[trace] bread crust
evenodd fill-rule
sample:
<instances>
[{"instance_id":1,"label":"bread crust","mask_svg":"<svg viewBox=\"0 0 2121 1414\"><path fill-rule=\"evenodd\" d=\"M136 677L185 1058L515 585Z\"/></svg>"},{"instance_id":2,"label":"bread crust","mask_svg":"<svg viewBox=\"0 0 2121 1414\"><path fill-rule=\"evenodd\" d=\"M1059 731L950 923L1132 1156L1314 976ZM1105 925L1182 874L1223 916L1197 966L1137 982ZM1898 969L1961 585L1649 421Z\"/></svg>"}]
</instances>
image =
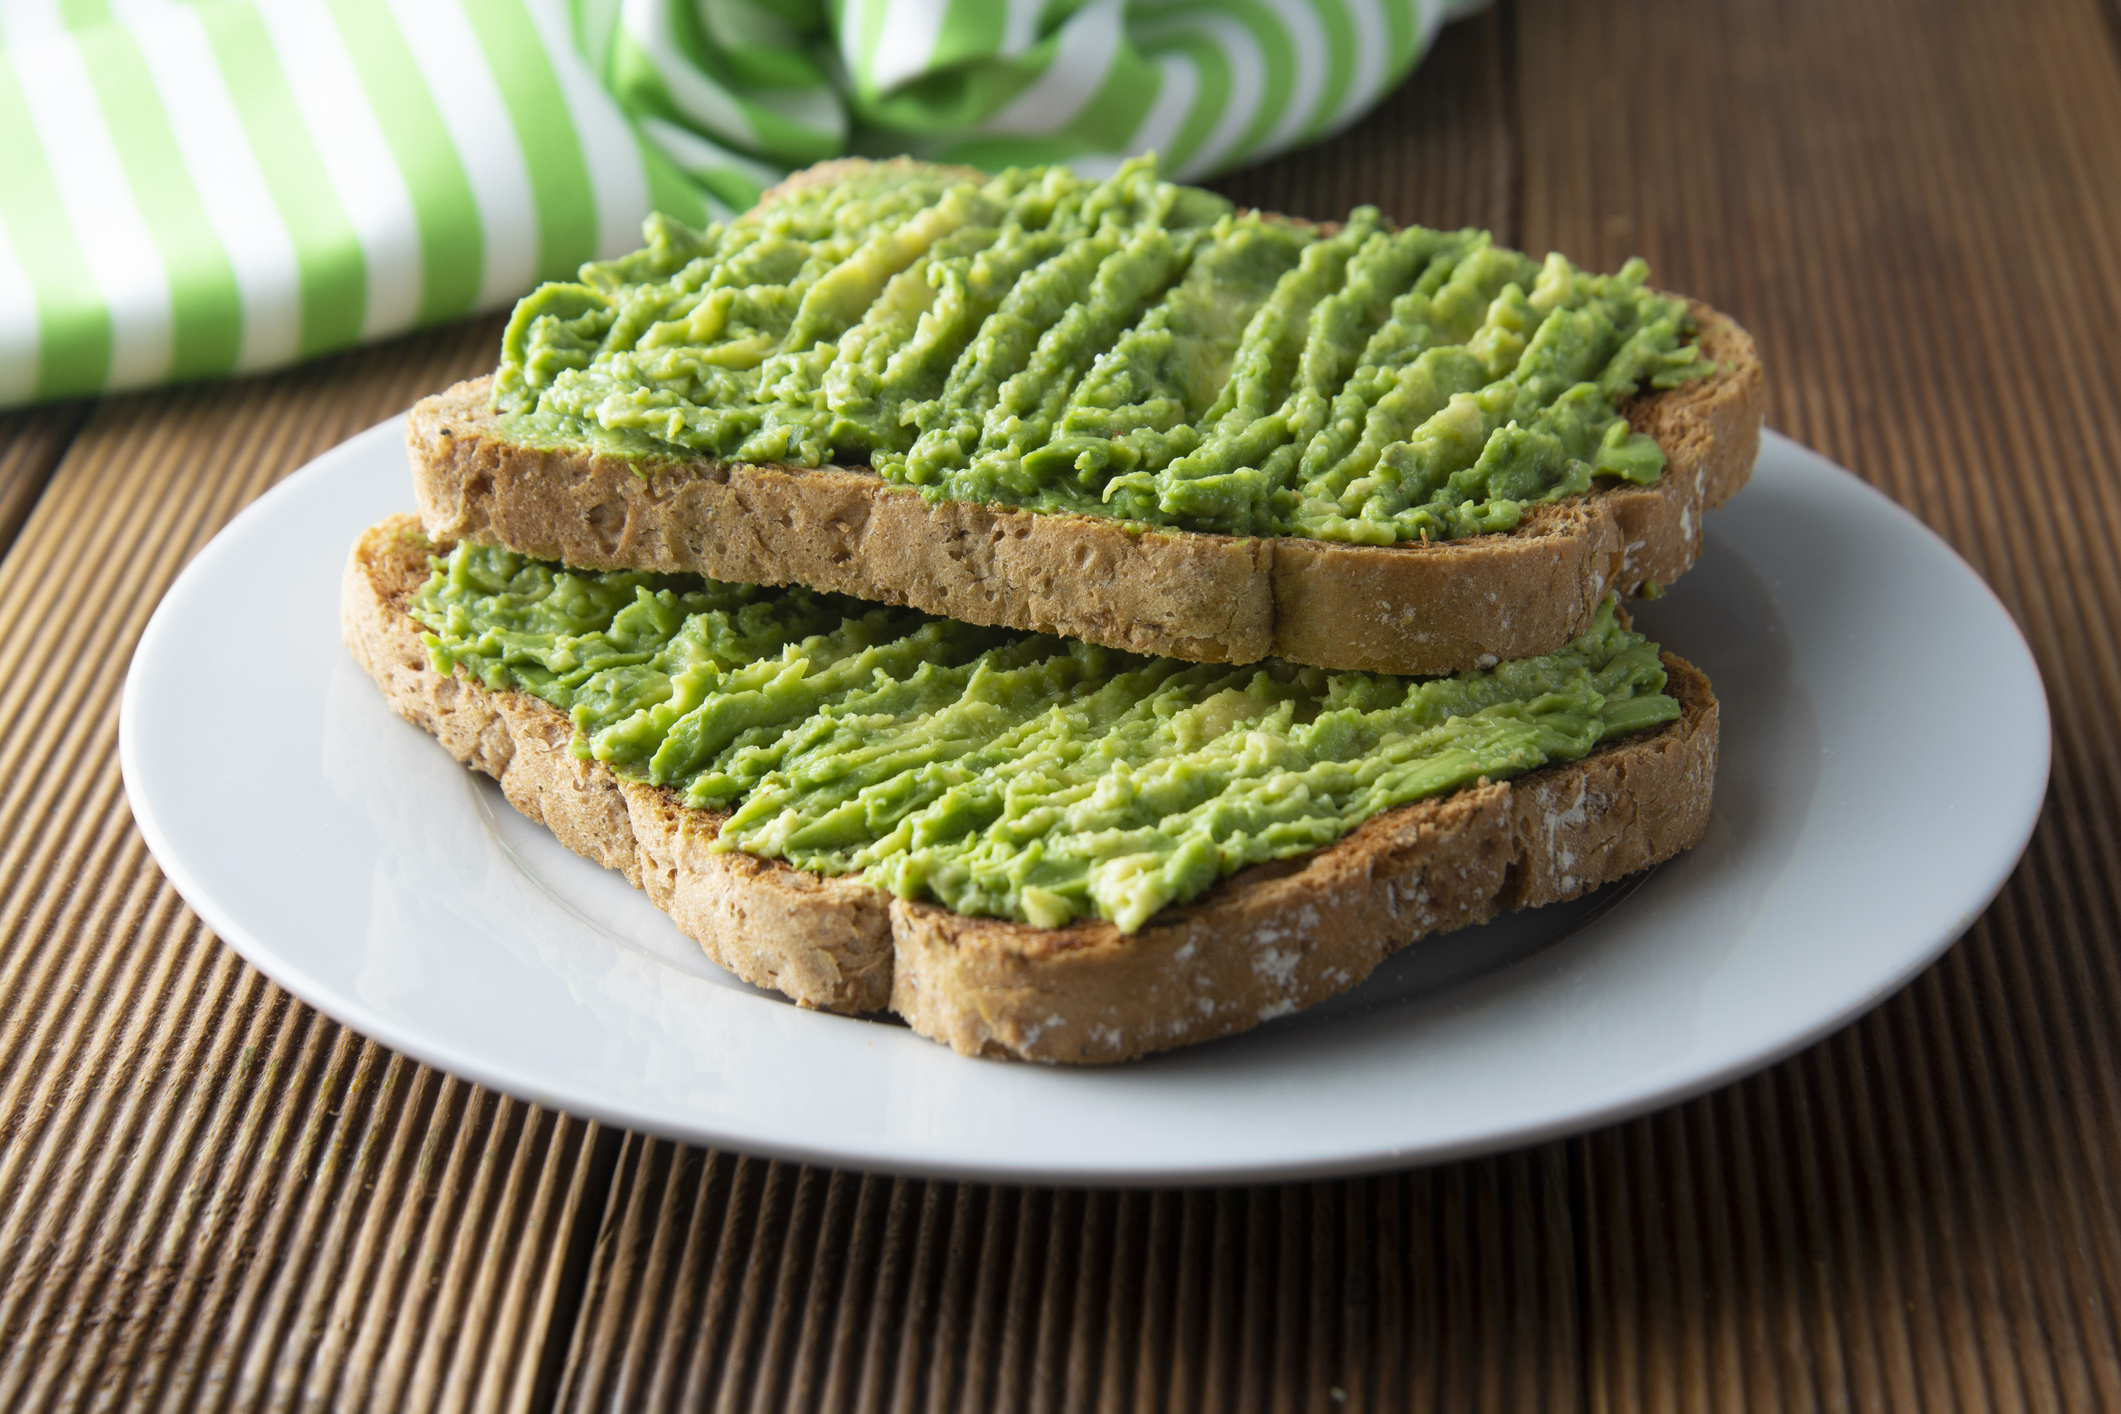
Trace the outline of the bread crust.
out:
<instances>
[{"instance_id":1,"label":"bread crust","mask_svg":"<svg viewBox=\"0 0 2121 1414\"><path fill-rule=\"evenodd\" d=\"M399 713L436 736L457 759L497 778L510 803L584 857L621 871L726 969L809 1007L847 1013L895 1010L916 1030L967 1054L1067 1063L1111 1063L1239 1031L1357 985L1387 955L1421 937L1484 921L1507 909L1563 900L1665 859L1696 842L1707 825L1717 750L1718 708L1705 678L1679 657L1664 659L1683 717L1656 730L1602 745L1584 760L1385 812L1325 850L1244 870L1129 936L1101 919L1054 929L964 915L740 853L708 849L725 816L684 807L675 792L618 777L603 764L574 757L568 715L536 699L435 672L407 609L435 549L412 517L400 515L369 529L351 550L342 585L342 628L347 645Z\"/></svg>"},{"instance_id":2,"label":"bread crust","mask_svg":"<svg viewBox=\"0 0 2121 1414\"><path fill-rule=\"evenodd\" d=\"M490 405L491 378L466 381L415 405L406 438L419 511L430 537L495 544L579 567L692 571L725 581L807 585L977 623L1056 633L1137 652L1208 662L1246 663L1270 655L1331 668L1427 675L1555 650L1584 630L1605 594L1634 595L1648 580L1667 585L1690 568L1700 549L1701 515L1745 485L1758 452L1766 379L1750 336L1727 316L1694 302L1701 348L1719 367L1708 379L1632 400L1623 411L1666 450L1667 470L1653 486L1611 485L1532 511L1514 531L1430 544L1367 546L1305 539L1132 529L1110 520L965 501L930 501L863 468L801 468L678 458L637 461L576 446L540 447L510 441Z\"/></svg>"}]
</instances>

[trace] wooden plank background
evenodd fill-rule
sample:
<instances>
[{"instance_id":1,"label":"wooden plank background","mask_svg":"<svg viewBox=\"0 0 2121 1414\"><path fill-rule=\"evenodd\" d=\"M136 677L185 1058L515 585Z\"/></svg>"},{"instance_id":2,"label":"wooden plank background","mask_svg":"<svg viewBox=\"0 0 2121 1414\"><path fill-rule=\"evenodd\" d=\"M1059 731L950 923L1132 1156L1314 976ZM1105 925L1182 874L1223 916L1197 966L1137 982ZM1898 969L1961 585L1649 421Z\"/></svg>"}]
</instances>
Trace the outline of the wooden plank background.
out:
<instances>
[{"instance_id":1,"label":"wooden plank background","mask_svg":"<svg viewBox=\"0 0 2121 1414\"><path fill-rule=\"evenodd\" d=\"M127 816L115 760L116 696L139 629L175 573L234 511L304 460L492 357L497 325L479 321L268 377L0 416L0 1120L0 1408L1151 1410L2117 1409L2121 1393L2121 375L2121 15L2113 0L1508 1L1451 31L1411 84L1351 132L1223 183L1245 202L1325 218L1367 199L1396 219L1489 225L1510 242L1609 265L1632 253L1753 329L1776 382L1771 422L1870 479L1941 531L1992 584L2026 631L2049 687L2056 726L2055 788L2023 867L1964 941L1905 991L1831 1040L1744 1082L1646 1119L1503 1156L1357 1181L1246 1189L1092 1194L866 1178L699 1151L541 1111L402 1060L284 996L208 935L156 872ZM1952 769L1979 795L1979 742Z\"/></svg>"}]
</instances>

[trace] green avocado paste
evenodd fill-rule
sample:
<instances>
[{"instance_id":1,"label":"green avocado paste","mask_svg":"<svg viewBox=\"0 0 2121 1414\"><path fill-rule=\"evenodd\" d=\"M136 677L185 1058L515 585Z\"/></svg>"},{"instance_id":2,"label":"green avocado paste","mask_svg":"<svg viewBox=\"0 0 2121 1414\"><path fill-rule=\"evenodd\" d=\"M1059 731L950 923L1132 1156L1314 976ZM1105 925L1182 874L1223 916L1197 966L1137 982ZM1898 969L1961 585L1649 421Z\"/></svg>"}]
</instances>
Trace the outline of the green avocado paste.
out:
<instances>
[{"instance_id":1,"label":"green avocado paste","mask_svg":"<svg viewBox=\"0 0 2121 1414\"><path fill-rule=\"evenodd\" d=\"M652 460L679 454L806 467L861 464L929 496L1105 516L1153 527L1383 544L1509 530L1533 504L1585 492L1599 477L1648 484L1663 472L1663 451L1620 413L1623 398L1706 375L1683 302L1651 291L1640 259L1609 275L1586 275L1557 254L1538 262L1472 230L1390 229L1366 206L1333 232L1238 211L1217 194L1160 180L1150 158L1095 183L1062 168L1012 169L983 182L915 164L878 164L832 185L798 189L705 232L651 216L646 249L542 287L520 302L505 335L494 400L512 435L532 443L587 442Z\"/></svg>"},{"instance_id":2,"label":"green avocado paste","mask_svg":"<svg viewBox=\"0 0 2121 1414\"><path fill-rule=\"evenodd\" d=\"M1609 599L1585 635L1552 654L1434 679L1324 670L1270 660L1237 668L1149 658L1044 635L981 627L799 588L772 589L637 572L577 573L506 551L464 544L440 561L412 604L437 669L533 695L571 714L577 754L679 792L687 805L728 814L713 848L741 850L828 875L855 874L902 897L931 899L961 913L1005 917L1049 927L1094 914L1131 933L1163 907L1188 901L1240 867L1319 849L1394 806L1582 757L1603 739L1678 718L1655 645L1618 624Z\"/></svg>"}]
</instances>

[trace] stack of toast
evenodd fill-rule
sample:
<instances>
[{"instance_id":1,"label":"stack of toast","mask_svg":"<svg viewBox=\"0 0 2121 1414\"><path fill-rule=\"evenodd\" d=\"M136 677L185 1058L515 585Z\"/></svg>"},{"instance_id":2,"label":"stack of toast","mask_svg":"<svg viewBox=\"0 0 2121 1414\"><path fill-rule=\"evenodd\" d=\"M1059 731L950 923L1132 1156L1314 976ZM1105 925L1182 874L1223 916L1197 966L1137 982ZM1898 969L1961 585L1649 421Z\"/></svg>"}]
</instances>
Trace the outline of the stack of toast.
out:
<instances>
[{"instance_id":1,"label":"stack of toast","mask_svg":"<svg viewBox=\"0 0 2121 1414\"><path fill-rule=\"evenodd\" d=\"M1663 592L1700 553L1703 514L1745 485L1757 453L1765 378L1747 333L1706 305L1673 303L1692 365L1684 379L1609 386L1621 426L1604 445L1655 443L1662 470L1592 477L1508 502L1508 528L1374 543L1293 533L1235 533L1043 505L1031 494L972 499L898 473L906 443L868 455L844 418L829 446L773 460L681 431L682 399L656 434L631 410L602 429L580 398L559 418L538 392L644 364L658 337L589 309L629 277L705 294L733 283L735 238L709 231L658 265L622 262L518 315L499 378L462 383L416 406L406 434L419 513L370 527L352 550L342 600L345 642L397 709L582 856L624 873L719 964L804 1006L848 1014L889 1013L964 1054L1066 1063L1109 1063L1240 1031L1359 984L1383 958L1423 937L1582 894L1689 848L1706 828L1716 763L1718 709L1707 679L1672 652L1651 661L1660 714L1606 712L1633 723L1476 771L1445 749L1432 789L1379 793L1275 827L1202 803L1184 817L1208 850L1169 845L1050 876L1070 884L973 887L979 861L1001 857L1028 882L1040 845L963 845L973 866L907 865L926 825L884 809L931 778L930 813L978 785L950 760L1015 770L1008 732L848 794L853 844L797 848L824 828L810 816L768 820L758 801L793 790L797 745L837 732L842 765L864 742L947 737L977 695L865 718L851 704L1018 660L1116 691L1122 682L1238 684L1282 711L1178 731L1189 765L1134 764L1056 801L1103 800L1213 766L1262 799L1312 788L1324 714L1354 700L1400 703L1429 681L1482 704L1515 672L1528 683L1589 643L1626 641L1625 600ZM531 650L464 608L537 582L548 606L599 576L620 602L731 605L717 624L771 614L837 624L877 655L881 623L982 655L869 678L821 708L734 736L715 766L677 770L662 736L629 754L628 736L708 693L707 711L739 712L738 682L815 680L829 635L769 641L750 659L664 671L643 651L605 658L645 705L621 722L569 667L572 639ZM1031 180L900 164L834 163L790 179L745 220L837 220L854 233L783 280L822 286L895 249L835 325L808 299L777 332L785 367L825 370L859 359L862 328L891 335L871 369L915 339L913 317L889 327L875 311L913 299L927 339L951 290L943 258L959 238L970 264L1003 244ZM1241 338L1275 335L1295 279L1353 292L1357 277L1302 254L1343 230L1219 210L1149 177L1128 190L1152 193L1168 234L1134 234L1131 251L1180 245L1141 308L1172 304L1190 259L1246 222L1292 233L1289 269L1261 277ZM1156 328L1136 310L1047 377L1083 386ZM728 397L731 337L712 330L691 346L693 403ZM1338 379L1406 294L1387 289L1347 320ZM954 347L958 381L1014 306L997 295ZM1318 363L1327 303L1315 300L1280 337ZM1560 700L1542 688L1482 716L1514 731ZM556 375L521 352L573 330L584 351ZM1173 687L1141 695L1132 716L1169 739ZM1070 307L1048 303L1023 339L1054 348ZM1092 734L1062 751L1078 774L1118 750ZM1360 753L1400 747L1397 729L1326 771L1379 778ZM1429 287L1480 242L1437 240ZM666 606L661 652L704 639ZM1313 744L1294 767L1253 760L1287 748L1268 728ZM1234 338L1213 379L1235 386L1250 346ZM1042 704L998 697L1020 732ZM1005 429L1020 445L1044 426L1027 413ZM745 773L728 764L744 750L778 765ZM925 221L947 231L924 247L905 235ZM607 654L618 631L608 613L593 631Z\"/></svg>"}]
</instances>

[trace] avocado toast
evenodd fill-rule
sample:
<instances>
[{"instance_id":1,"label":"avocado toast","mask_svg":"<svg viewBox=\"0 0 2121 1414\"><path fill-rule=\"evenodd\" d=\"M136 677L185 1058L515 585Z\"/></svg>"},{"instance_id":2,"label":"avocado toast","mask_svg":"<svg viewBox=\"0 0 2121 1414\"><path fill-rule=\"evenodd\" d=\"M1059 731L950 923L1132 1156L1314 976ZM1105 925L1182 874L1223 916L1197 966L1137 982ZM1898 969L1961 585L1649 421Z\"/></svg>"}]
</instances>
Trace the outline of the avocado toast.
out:
<instances>
[{"instance_id":1,"label":"avocado toast","mask_svg":"<svg viewBox=\"0 0 2121 1414\"><path fill-rule=\"evenodd\" d=\"M1349 988L1414 939L1583 893L1691 847L1707 824L1718 712L1705 678L1632 631L1615 591L1654 593L1693 562L1702 512L1744 484L1758 439L1762 377L1745 332L1713 311L1649 289L1640 261L1606 277L1496 249L1484 233L1388 229L1371 210L1329 227L1243 212L1131 163L1102 183L1055 169L985 175L906 162L842 162L796 176L737 222L696 233L651 219L649 248L528 296L509 325L499 372L414 408L407 430L420 513L374 526L353 549L341 599L345 640L394 705L582 856L621 871L724 967L815 1009L897 1015L964 1054L1106 1064L1242 1030Z\"/></svg>"},{"instance_id":2,"label":"avocado toast","mask_svg":"<svg viewBox=\"0 0 2121 1414\"><path fill-rule=\"evenodd\" d=\"M367 531L349 558L341 600L345 641L400 714L437 736L455 757L497 778L510 802L584 857L624 873L723 967L809 1007L851 1013L888 1010L963 1053L1071 1063L1112 1062L1243 1030L1356 985L1387 955L1419 937L1483 921L1504 910L1568 899L1690 847L1706 825L1716 758L1717 708L1705 678L1671 654L1645 665L1639 640L1606 618L1606 647L1634 651L1613 714L1624 731L1585 733L1584 703L1500 693L1486 714L1500 726L1552 711L1536 732L1511 731L1506 757L1523 766L1526 741L1583 754L1498 780L1443 749L1445 777L1464 784L1360 819L1323 821L1339 837L1233 869L1182 901L1118 922L1089 911L1055 925L943 907L916 885L903 896L853 873L826 873L727 845L732 810L688 804L683 787L577 748L582 718L527 690L484 683L512 679L496 666L523 642L504 626L451 624L433 609L439 551L407 516ZM1220 692L1197 704L1228 718L1201 728L1191 755L1222 740L1270 753L1281 741L1255 740ZM1273 760L1245 762L1240 783L1285 800L1308 784ZM1310 687L1345 702L1354 690L1406 695L1420 684L1316 673ZM768 668L809 667L829 651L815 638L785 644ZM916 703L901 725L913 737L952 732ZM438 667L434 643L477 643L493 651ZM818 718L772 719L755 740L781 742ZM1280 820L1315 830L1324 811L1281 810ZM731 694L704 707L755 713L756 703ZM626 738L643 713L606 712ZM1206 832L1226 849L1237 832L1209 819ZM1097 782L1154 776L1151 770L1104 770ZM562 594L579 594L581 577L550 575ZM1149 661L1150 671L1181 676L1187 665ZM974 745L996 741L992 727L973 723ZM1033 636L998 634L999 649ZM868 793L881 806L896 781ZM1049 642L1048 659L1076 652ZM441 639L415 613L450 630ZM640 666L612 658L617 674Z\"/></svg>"},{"instance_id":3,"label":"avocado toast","mask_svg":"<svg viewBox=\"0 0 2121 1414\"><path fill-rule=\"evenodd\" d=\"M915 164L854 161L800 172L731 228L705 236L652 224L650 249L533 295L517 310L497 379L464 383L414 408L407 435L422 521L436 539L486 541L581 567L688 570L731 582L798 583L945 615L1199 661L1248 662L1270 655L1330 667L1427 674L1553 650L1584 629L1602 598L1671 584L1699 552L1702 514L1744 485L1757 450L1765 381L1748 335L1724 315L1647 289L1639 266L1601 277L1498 250L1480 232L1389 231L1368 211L1332 227L1232 211L1141 168L1069 188ZM900 211L860 184L915 184Z\"/></svg>"}]
</instances>

